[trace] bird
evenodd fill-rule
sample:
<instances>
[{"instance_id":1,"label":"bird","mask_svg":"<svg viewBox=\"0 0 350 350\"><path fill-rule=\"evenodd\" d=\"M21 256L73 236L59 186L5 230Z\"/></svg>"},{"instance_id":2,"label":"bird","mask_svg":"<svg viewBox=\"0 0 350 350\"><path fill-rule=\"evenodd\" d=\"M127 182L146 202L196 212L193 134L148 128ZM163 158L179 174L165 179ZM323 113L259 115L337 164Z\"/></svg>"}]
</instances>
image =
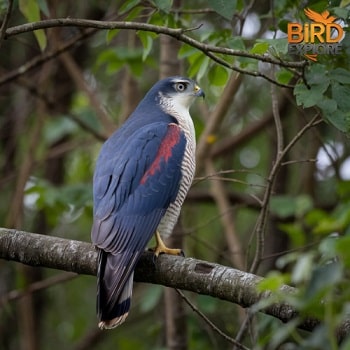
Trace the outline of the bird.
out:
<instances>
[{"instance_id":1,"label":"bird","mask_svg":"<svg viewBox=\"0 0 350 350\"><path fill-rule=\"evenodd\" d=\"M91 231L92 242L98 251L97 296L96 308L99 329L115 328L124 322L130 311L134 270L139 259L154 234L156 239L156 246L153 251L155 259L161 254L181 255L183 250L168 248L162 240L170 235L178 219L182 205L193 180L195 169L195 130L189 109L196 98L206 96L194 80L179 76L173 76L157 81L126 120L104 143L97 158L93 178L93 221Z\"/></svg>"}]
</instances>

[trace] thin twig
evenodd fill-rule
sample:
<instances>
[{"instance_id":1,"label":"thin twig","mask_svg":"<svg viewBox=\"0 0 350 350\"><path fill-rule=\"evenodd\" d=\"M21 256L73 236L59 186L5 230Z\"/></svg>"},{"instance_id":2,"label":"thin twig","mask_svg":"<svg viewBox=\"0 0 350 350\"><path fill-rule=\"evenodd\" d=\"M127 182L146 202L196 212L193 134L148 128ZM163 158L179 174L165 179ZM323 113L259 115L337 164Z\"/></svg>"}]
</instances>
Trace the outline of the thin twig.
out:
<instances>
[{"instance_id":1,"label":"thin twig","mask_svg":"<svg viewBox=\"0 0 350 350\"><path fill-rule=\"evenodd\" d=\"M225 67L238 73L244 74L256 77L259 77L264 79L275 85L286 88L293 89L294 85L285 84L278 82L278 81L271 78L267 75L258 71L252 71L241 68L234 64L231 64L222 59L215 55L210 51L209 50L207 51L203 51L207 56L217 63ZM241 55L236 55L239 56Z\"/></svg>"},{"instance_id":2,"label":"thin twig","mask_svg":"<svg viewBox=\"0 0 350 350\"><path fill-rule=\"evenodd\" d=\"M317 159L313 158L312 159L308 159L292 160L284 162L281 162L281 166L291 165L291 164L308 163L316 163L317 161Z\"/></svg>"},{"instance_id":3,"label":"thin twig","mask_svg":"<svg viewBox=\"0 0 350 350\"><path fill-rule=\"evenodd\" d=\"M78 274L70 272L64 272L57 275L51 277L44 280L41 280L31 284L23 290L15 290L11 291L5 295L0 298L0 309L6 304L11 301L15 301L28 295L53 286L61 283L69 281L77 277Z\"/></svg>"},{"instance_id":4,"label":"thin twig","mask_svg":"<svg viewBox=\"0 0 350 350\"><path fill-rule=\"evenodd\" d=\"M52 111L55 110L56 106L54 102L50 100L46 94L42 92L40 92L37 86L33 84L23 77L19 78L21 79L16 80L16 84L24 88L31 94L35 97L39 99L44 103L48 110ZM88 132L98 140L104 142L109 136L100 132L92 127L78 116L72 113L68 113L64 116L74 121L81 129Z\"/></svg>"},{"instance_id":5,"label":"thin twig","mask_svg":"<svg viewBox=\"0 0 350 350\"><path fill-rule=\"evenodd\" d=\"M267 184L263 200L263 205L257 221L255 230L254 231L257 237L257 245L255 254L254 259L250 268L249 272L254 273L257 269L259 265L263 254L264 248L264 237L269 207L269 203L276 176L281 166L281 162L285 156L299 139L303 136L306 131L322 122L319 118L319 114L316 114L294 137L286 146L281 153L277 156L274 164L270 172L269 176L267 180Z\"/></svg>"},{"instance_id":6,"label":"thin twig","mask_svg":"<svg viewBox=\"0 0 350 350\"><path fill-rule=\"evenodd\" d=\"M74 122L83 130L91 134L97 140L104 142L108 137L109 136L96 130L78 116L72 113L69 113L65 115L65 116L70 119Z\"/></svg>"},{"instance_id":7,"label":"thin twig","mask_svg":"<svg viewBox=\"0 0 350 350\"><path fill-rule=\"evenodd\" d=\"M30 71L44 63L56 57L63 52L64 52L79 44L79 42L95 33L95 30L88 30L76 36L72 39L67 42L57 49L53 51L48 52L44 52L30 60L21 66L13 70L8 73L3 75L0 79L0 86L5 84L16 79L26 73Z\"/></svg>"},{"instance_id":8,"label":"thin twig","mask_svg":"<svg viewBox=\"0 0 350 350\"><path fill-rule=\"evenodd\" d=\"M248 310L246 312L246 316L240 327L239 331L237 333L235 340L236 342L240 343L241 340L244 336L246 332L246 330L250 328L252 319L254 315ZM238 347L234 346L233 350L236 350L237 348Z\"/></svg>"},{"instance_id":9,"label":"thin twig","mask_svg":"<svg viewBox=\"0 0 350 350\"><path fill-rule=\"evenodd\" d=\"M190 306L193 311L209 325L212 329L226 340L232 344L234 344L238 349L245 350L250 350L247 347L239 343L234 339L229 336L222 331L205 316L179 289L175 289L176 291L186 303Z\"/></svg>"}]
</instances>

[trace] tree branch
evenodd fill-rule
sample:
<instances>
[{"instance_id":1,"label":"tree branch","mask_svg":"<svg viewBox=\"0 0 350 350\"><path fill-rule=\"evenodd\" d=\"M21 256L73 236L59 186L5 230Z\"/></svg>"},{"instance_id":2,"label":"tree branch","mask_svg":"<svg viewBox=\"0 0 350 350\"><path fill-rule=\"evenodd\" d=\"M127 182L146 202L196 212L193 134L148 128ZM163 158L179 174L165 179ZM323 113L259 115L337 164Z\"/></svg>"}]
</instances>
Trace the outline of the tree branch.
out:
<instances>
[{"instance_id":1,"label":"tree branch","mask_svg":"<svg viewBox=\"0 0 350 350\"><path fill-rule=\"evenodd\" d=\"M71 26L85 28L103 29L107 30L114 29L120 29L139 30L168 35L199 50L216 62L231 69L240 73L261 77L273 83L281 86L292 87L288 85L283 85L260 72L245 70L229 63L215 54L249 58L268 63L284 67L295 69L303 69L307 63L306 61L295 62L289 61L283 61L267 55L263 55L253 54L246 51L233 49L206 44L192 38L184 34L197 28L188 29L176 28L171 28L144 23L136 22L114 21L103 21L73 18L58 18L56 19L50 19L37 22L28 23L12 27L7 29L5 35L5 39L19 34L47 28L60 27L67 27Z\"/></svg>"},{"instance_id":2,"label":"tree branch","mask_svg":"<svg viewBox=\"0 0 350 350\"><path fill-rule=\"evenodd\" d=\"M85 39L92 35L96 30L91 30L87 29L87 30L75 36L71 39L67 41L58 48L52 51L46 51L39 55L31 59L21 66L7 73L3 74L0 78L0 86L5 84L14 80L44 63L50 60L55 58L62 53L68 50L81 43Z\"/></svg>"},{"instance_id":3,"label":"tree branch","mask_svg":"<svg viewBox=\"0 0 350 350\"><path fill-rule=\"evenodd\" d=\"M258 292L257 285L263 278L252 274L217 264L190 258L162 255L154 264L152 252L145 252L138 263L135 273L135 281L164 285L169 287L191 291L200 294L208 295L249 308L261 300L270 297L271 292ZM97 269L97 252L91 243L77 241L4 228L0 228L0 258L20 262L27 265L44 267L74 272L79 274L96 275ZM297 316L297 311L289 305L284 303L275 303L266 307L263 312L279 319L283 322L288 322ZM298 326L302 329L312 331L320 322L310 317ZM338 338L343 340L350 331L350 321L345 321L338 330ZM280 288L283 293L296 293L295 288L285 285Z\"/></svg>"},{"instance_id":4,"label":"tree branch","mask_svg":"<svg viewBox=\"0 0 350 350\"><path fill-rule=\"evenodd\" d=\"M126 29L147 31L159 34L165 34L174 37L179 40L203 51L206 51L233 56L238 56L250 58L285 67L294 68L303 68L307 63L306 61L294 62L285 62L265 55L253 54L245 51L209 45L196 40L184 34L197 28L188 29L164 27L140 22L116 21L104 21L74 18L58 18L56 19L50 19L37 22L28 23L8 28L6 31L5 39L18 34L34 31L36 30L57 27L66 27L70 26L87 28L104 29Z\"/></svg>"}]
</instances>

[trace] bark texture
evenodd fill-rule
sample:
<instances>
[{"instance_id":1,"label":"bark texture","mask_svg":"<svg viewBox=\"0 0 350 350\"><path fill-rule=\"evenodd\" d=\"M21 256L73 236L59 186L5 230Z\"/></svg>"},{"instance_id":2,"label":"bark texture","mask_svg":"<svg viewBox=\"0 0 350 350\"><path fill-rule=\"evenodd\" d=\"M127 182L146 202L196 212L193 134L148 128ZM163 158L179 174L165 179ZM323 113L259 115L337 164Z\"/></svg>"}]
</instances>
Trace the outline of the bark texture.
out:
<instances>
[{"instance_id":1,"label":"bark texture","mask_svg":"<svg viewBox=\"0 0 350 350\"><path fill-rule=\"evenodd\" d=\"M159 284L169 287L181 289L222 299L248 308L270 295L269 292L258 292L257 285L264 278L219 264L189 258L161 255L155 263L152 252L145 252L139 262L135 272L135 281ZM97 253L93 245L88 243L4 228L0 228L0 258L14 261L33 266L38 266L74 272L79 274L96 275L97 269ZM263 312L279 319L284 322L288 322L297 315L296 310L288 304L282 303L276 303L265 308ZM319 324L318 320L309 317L301 324L300 328L311 331ZM350 321L346 321L338 330L338 338L343 340L350 330ZM295 293L296 289L285 284L281 289L285 293Z\"/></svg>"}]
</instances>

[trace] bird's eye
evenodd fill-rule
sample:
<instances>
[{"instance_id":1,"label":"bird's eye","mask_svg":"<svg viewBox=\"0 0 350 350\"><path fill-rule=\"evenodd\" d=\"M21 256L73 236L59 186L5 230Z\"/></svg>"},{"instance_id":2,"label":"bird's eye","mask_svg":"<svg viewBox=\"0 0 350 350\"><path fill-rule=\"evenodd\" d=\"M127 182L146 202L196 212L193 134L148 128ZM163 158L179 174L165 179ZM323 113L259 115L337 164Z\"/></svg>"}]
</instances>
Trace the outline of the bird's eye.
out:
<instances>
[{"instance_id":1,"label":"bird's eye","mask_svg":"<svg viewBox=\"0 0 350 350\"><path fill-rule=\"evenodd\" d=\"M175 87L178 92L182 92L186 89L187 85L184 83L177 83Z\"/></svg>"}]
</instances>

